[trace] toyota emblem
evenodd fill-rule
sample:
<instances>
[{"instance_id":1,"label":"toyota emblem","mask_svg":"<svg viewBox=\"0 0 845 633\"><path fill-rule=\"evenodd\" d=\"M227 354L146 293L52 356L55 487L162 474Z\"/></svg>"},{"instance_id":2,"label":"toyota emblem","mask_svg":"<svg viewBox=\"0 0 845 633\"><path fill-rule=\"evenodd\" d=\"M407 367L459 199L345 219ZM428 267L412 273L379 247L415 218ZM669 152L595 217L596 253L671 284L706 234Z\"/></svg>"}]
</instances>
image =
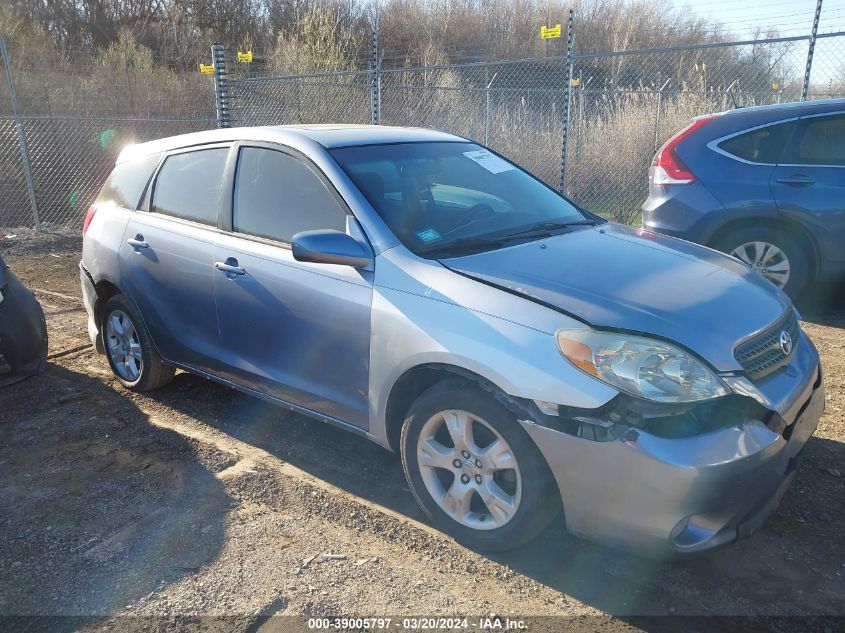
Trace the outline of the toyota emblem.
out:
<instances>
[{"instance_id":1,"label":"toyota emblem","mask_svg":"<svg viewBox=\"0 0 845 633\"><path fill-rule=\"evenodd\" d=\"M793 342L790 334L786 331L781 331L779 339L779 344L782 351L785 356L789 355L791 351L793 346Z\"/></svg>"}]
</instances>

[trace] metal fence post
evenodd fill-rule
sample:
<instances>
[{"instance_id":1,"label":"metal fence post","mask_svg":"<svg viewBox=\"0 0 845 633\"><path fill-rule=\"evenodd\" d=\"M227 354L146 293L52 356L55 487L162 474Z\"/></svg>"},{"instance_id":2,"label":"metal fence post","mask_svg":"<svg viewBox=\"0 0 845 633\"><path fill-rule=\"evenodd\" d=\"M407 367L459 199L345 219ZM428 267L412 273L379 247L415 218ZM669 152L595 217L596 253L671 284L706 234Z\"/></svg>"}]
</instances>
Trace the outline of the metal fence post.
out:
<instances>
[{"instance_id":1,"label":"metal fence post","mask_svg":"<svg viewBox=\"0 0 845 633\"><path fill-rule=\"evenodd\" d=\"M813 57L823 0L817 0L815 15L809 40L808 52L805 72L801 95L801 101L805 101L808 96L809 86L812 68Z\"/></svg>"},{"instance_id":2,"label":"metal fence post","mask_svg":"<svg viewBox=\"0 0 845 633\"><path fill-rule=\"evenodd\" d=\"M566 74L566 86L562 128L562 143L560 167L559 191L564 194L566 193L566 177L568 157L568 131L570 115L570 108L574 61L573 56L573 50L574 38L572 29L573 25L573 17L574 11L570 9L568 15L567 31Z\"/></svg>"},{"instance_id":3,"label":"metal fence post","mask_svg":"<svg viewBox=\"0 0 845 633\"><path fill-rule=\"evenodd\" d=\"M213 71L217 124L219 128L226 128L231 127L230 92L224 49L222 43L213 43L211 47Z\"/></svg>"},{"instance_id":4,"label":"metal fence post","mask_svg":"<svg viewBox=\"0 0 845 633\"><path fill-rule=\"evenodd\" d=\"M658 91L657 98L656 116L653 149L655 153L659 146L660 131L662 98L662 93L672 79L668 78L661 86Z\"/></svg>"},{"instance_id":5,"label":"metal fence post","mask_svg":"<svg viewBox=\"0 0 845 633\"><path fill-rule=\"evenodd\" d=\"M19 111L13 79L10 59L4 38L0 35L0 55L5 71L7 87L9 94L12 113L15 122L19 145L20 156L33 218L34 226L37 231L41 230L41 223L36 199L31 166L27 147L25 131Z\"/></svg>"},{"instance_id":6,"label":"metal fence post","mask_svg":"<svg viewBox=\"0 0 845 633\"><path fill-rule=\"evenodd\" d=\"M374 24L372 31L372 48L371 75L371 125L380 125L381 85L381 72L379 54L378 31L378 25Z\"/></svg>"},{"instance_id":7,"label":"metal fence post","mask_svg":"<svg viewBox=\"0 0 845 633\"><path fill-rule=\"evenodd\" d=\"M484 133L484 142L485 146L489 146L490 120L491 98L491 89L492 85L495 80L498 73L494 73L487 84L485 89L486 95L485 110ZM486 69L489 75L489 65Z\"/></svg>"}]
</instances>

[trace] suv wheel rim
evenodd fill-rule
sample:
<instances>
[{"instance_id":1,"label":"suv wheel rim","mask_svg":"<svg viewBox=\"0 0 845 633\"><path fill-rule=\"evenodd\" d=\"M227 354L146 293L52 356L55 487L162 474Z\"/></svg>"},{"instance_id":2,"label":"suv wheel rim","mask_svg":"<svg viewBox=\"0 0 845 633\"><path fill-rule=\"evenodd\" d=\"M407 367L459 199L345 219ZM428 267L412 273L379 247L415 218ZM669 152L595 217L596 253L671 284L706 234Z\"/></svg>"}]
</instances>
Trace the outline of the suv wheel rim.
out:
<instances>
[{"instance_id":1,"label":"suv wheel rim","mask_svg":"<svg viewBox=\"0 0 845 633\"><path fill-rule=\"evenodd\" d=\"M754 241L737 246L730 254L748 265L756 272L780 288L784 287L789 279L791 268L789 260L783 251L773 244L760 241Z\"/></svg>"},{"instance_id":2,"label":"suv wheel rim","mask_svg":"<svg viewBox=\"0 0 845 633\"><path fill-rule=\"evenodd\" d=\"M417 458L421 475L427 490L436 503L450 518L467 527L482 530L496 529L508 523L515 515L520 505L522 489L521 475L515 455L505 439L490 425L478 416L462 410L444 410L431 417L423 426L417 442Z\"/></svg>"},{"instance_id":3,"label":"suv wheel rim","mask_svg":"<svg viewBox=\"0 0 845 633\"><path fill-rule=\"evenodd\" d=\"M143 367L141 347L137 331L129 316L121 310L114 310L106 320L106 340L109 356L118 375L123 379L129 382L134 382L140 377Z\"/></svg>"}]
</instances>

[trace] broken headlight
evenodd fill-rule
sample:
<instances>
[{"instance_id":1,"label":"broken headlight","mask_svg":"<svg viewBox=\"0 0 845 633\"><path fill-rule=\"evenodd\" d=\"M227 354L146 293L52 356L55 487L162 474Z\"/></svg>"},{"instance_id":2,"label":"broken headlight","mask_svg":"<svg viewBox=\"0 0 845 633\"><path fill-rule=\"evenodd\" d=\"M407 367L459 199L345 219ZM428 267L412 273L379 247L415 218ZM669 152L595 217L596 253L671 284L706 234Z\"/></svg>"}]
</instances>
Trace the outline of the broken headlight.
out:
<instances>
[{"instance_id":1,"label":"broken headlight","mask_svg":"<svg viewBox=\"0 0 845 633\"><path fill-rule=\"evenodd\" d=\"M629 334L588 330L561 329L556 334L558 348L565 358L582 371L627 393L654 401L670 403L686 403L712 399L729 394L729 389L718 376L690 353L663 341Z\"/></svg>"}]
</instances>

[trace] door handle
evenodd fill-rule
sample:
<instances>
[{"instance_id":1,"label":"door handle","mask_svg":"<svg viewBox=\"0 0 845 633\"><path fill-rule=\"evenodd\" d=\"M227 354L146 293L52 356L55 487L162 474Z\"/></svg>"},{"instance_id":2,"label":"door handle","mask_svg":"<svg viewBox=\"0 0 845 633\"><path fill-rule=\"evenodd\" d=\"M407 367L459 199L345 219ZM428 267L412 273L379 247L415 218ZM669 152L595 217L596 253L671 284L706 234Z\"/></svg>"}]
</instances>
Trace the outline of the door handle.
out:
<instances>
[{"instance_id":1,"label":"door handle","mask_svg":"<svg viewBox=\"0 0 845 633\"><path fill-rule=\"evenodd\" d=\"M233 258L229 258L224 262L215 262L215 268L229 275L244 275L246 271L243 267L238 266L237 260Z\"/></svg>"},{"instance_id":2,"label":"door handle","mask_svg":"<svg viewBox=\"0 0 845 633\"><path fill-rule=\"evenodd\" d=\"M776 179L776 182L795 187L808 186L815 183L815 179L801 174L797 174L795 175Z\"/></svg>"},{"instance_id":3,"label":"door handle","mask_svg":"<svg viewBox=\"0 0 845 633\"><path fill-rule=\"evenodd\" d=\"M127 239L127 243L136 249L144 249L149 248L149 244L145 241L143 235L138 234L133 238Z\"/></svg>"}]
</instances>

